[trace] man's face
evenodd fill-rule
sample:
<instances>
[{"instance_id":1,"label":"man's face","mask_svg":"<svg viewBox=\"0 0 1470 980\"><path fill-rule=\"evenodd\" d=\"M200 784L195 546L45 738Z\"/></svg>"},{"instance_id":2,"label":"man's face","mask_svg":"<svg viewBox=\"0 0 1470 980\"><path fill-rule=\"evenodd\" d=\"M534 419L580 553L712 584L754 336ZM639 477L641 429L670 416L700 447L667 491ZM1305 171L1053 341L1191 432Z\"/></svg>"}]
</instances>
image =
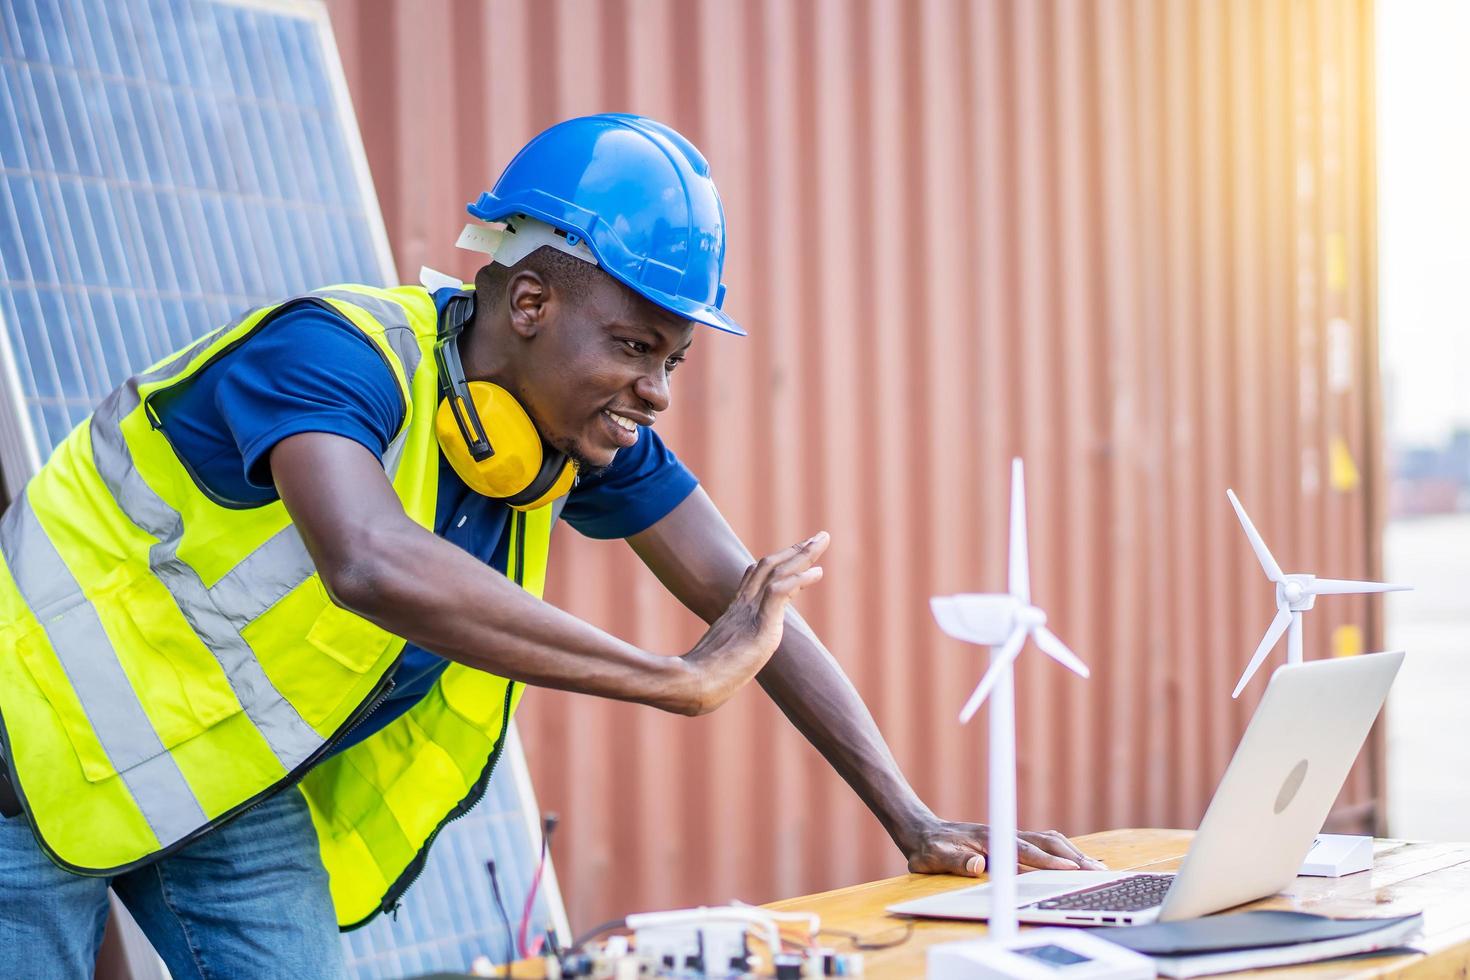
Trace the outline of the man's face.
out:
<instances>
[{"instance_id":1,"label":"man's face","mask_svg":"<svg viewBox=\"0 0 1470 980\"><path fill-rule=\"evenodd\" d=\"M618 450L636 444L638 426L653 426L656 416L670 405L669 376L687 354L695 325L654 305L606 275L596 275L579 296L552 296L537 334L527 349L518 395L547 442L576 461L584 473L609 466Z\"/></svg>"}]
</instances>

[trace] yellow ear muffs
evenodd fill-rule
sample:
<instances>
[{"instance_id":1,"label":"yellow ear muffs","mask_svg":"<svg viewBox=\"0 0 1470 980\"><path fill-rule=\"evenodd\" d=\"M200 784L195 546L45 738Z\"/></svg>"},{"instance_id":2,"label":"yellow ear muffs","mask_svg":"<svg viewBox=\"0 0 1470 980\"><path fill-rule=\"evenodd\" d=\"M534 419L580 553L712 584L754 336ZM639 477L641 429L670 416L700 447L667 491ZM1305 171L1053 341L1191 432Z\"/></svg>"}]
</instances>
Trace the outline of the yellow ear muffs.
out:
<instances>
[{"instance_id":1,"label":"yellow ear muffs","mask_svg":"<svg viewBox=\"0 0 1470 980\"><path fill-rule=\"evenodd\" d=\"M508 391L492 382L466 380L458 349L458 338L474 315L474 297L467 291L448 298L440 309L439 334L434 350L442 397L435 416L437 438L443 452L460 479L479 494L502 501L518 510L534 510L569 492L577 478L576 466L566 455L544 443L526 411Z\"/></svg>"},{"instance_id":2,"label":"yellow ear muffs","mask_svg":"<svg viewBox=\"0 0 1470 980\"><path fill-rule=\"evenodd\" d=\"M485 496L506 501L510 506L523 510L533 509L570 491L576 476L576 466L561 453L547 453L539 434L521 404L505 389L490 382L474 381L466 384L476 414L493 449L485 458L475 459L456 415L455 393L441 399L436 416L436 431L441 448L457 475L472 489ZM460 416L468 415L461 406Z\"/></svg>"}]
</instances>

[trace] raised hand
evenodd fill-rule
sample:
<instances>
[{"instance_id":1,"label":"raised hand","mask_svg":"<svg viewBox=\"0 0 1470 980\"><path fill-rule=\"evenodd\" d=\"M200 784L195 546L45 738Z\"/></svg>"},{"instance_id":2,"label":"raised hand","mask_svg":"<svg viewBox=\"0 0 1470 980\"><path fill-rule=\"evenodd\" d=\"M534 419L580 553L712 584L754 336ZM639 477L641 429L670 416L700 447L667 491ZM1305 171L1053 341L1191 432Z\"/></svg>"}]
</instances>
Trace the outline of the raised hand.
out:
<instances>
[{"instance_id":1,"label":"raised hand","mask_svg":"<svg viewBox=\"0 0 1470 980\"><path fill-rule=\"evenodd\" d=\"M750 564L731 603L683 660L695 674L695 696L687 713L695 715L710 712L729 699L764 667L781 642L786 606L799 591L822 578L822 568L815 564L831 542L827 532L820 532L805 540Z\"/></svg>"}]
</instances>

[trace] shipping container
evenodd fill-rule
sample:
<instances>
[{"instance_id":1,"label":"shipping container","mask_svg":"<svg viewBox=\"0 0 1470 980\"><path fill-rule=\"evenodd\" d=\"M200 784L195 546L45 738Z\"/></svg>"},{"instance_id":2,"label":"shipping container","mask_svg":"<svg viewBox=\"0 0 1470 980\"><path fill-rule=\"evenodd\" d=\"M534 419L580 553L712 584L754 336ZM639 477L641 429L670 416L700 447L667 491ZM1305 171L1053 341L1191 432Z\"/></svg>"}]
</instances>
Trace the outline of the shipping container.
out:
<instances>
[{"instance_id":1,"label":"shipping container","mask_svg":"<svg viewBox=\"0 0 1470 980\"><path fill-rule=\"evenodd\" d=\"M940 636L926 608L930 594L1003 588L1009 458L1026 461L1035 597L1094 673L1085 683L1032 652L1018 668L1021 824L1075 833L1126 826L1194 827L1266 682L1263 672L1237 703L1229 694L1273 614L1273 595L1224 496L1235 487L1283 566L1341 578L1379 575L1384 494L1375 313L1372 10L1367 0L1214 3L955 0L428 0L328 2L401 277L416 282L421 263L470 278L475 256L453 249L465 210L529 136L569 115L612 110L645 113L679 128L707 155L729 216L728 310L750 330L747 340L700 331L659 429L755 552L770 551L823 527L834 535L823 581L799 606L862 693L918 794L948 818L985 819L984 725L959 726L955 713L984 668L984 653ZM690 721L647 709L540 690L527 695L521 724L539 797L564 820L554 849L574 927L641 909L796 895L902 871L902 859L856 798L754 686L712 716ZM555 545L548 599L645 648L677 654L702 631L622 544L586 541L564 527ZM1309 658L1376 649L1382 630L1378 600L1331 596L1307 616ZM1371 830L1381 817L1382 747L1376 738L1339 801L1338 823Z\"/></svg>"}]
</instances>

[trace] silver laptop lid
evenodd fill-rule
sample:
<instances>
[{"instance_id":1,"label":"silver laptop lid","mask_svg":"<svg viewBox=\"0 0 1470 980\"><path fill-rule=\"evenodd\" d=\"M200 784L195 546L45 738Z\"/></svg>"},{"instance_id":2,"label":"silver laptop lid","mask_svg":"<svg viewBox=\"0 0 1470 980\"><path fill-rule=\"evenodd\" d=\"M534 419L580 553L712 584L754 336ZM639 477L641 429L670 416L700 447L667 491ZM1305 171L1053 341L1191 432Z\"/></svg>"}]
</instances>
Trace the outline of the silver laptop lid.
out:
<instances>
[{"instance_id":1,"label":"silver laptop lid","mask_svg":"<svg viewBox=\"0 0 1470 980\"><path fill-rule=\"evenodd\" d=\"M1400 651L1282 666L1276 670L1199 827L1199 831L1160 910L1160 921L1194 918L1261 898L1281 890L1292 881L1336 799L1386 697L1405 654Z\"/></svg>"}]
</instances>

